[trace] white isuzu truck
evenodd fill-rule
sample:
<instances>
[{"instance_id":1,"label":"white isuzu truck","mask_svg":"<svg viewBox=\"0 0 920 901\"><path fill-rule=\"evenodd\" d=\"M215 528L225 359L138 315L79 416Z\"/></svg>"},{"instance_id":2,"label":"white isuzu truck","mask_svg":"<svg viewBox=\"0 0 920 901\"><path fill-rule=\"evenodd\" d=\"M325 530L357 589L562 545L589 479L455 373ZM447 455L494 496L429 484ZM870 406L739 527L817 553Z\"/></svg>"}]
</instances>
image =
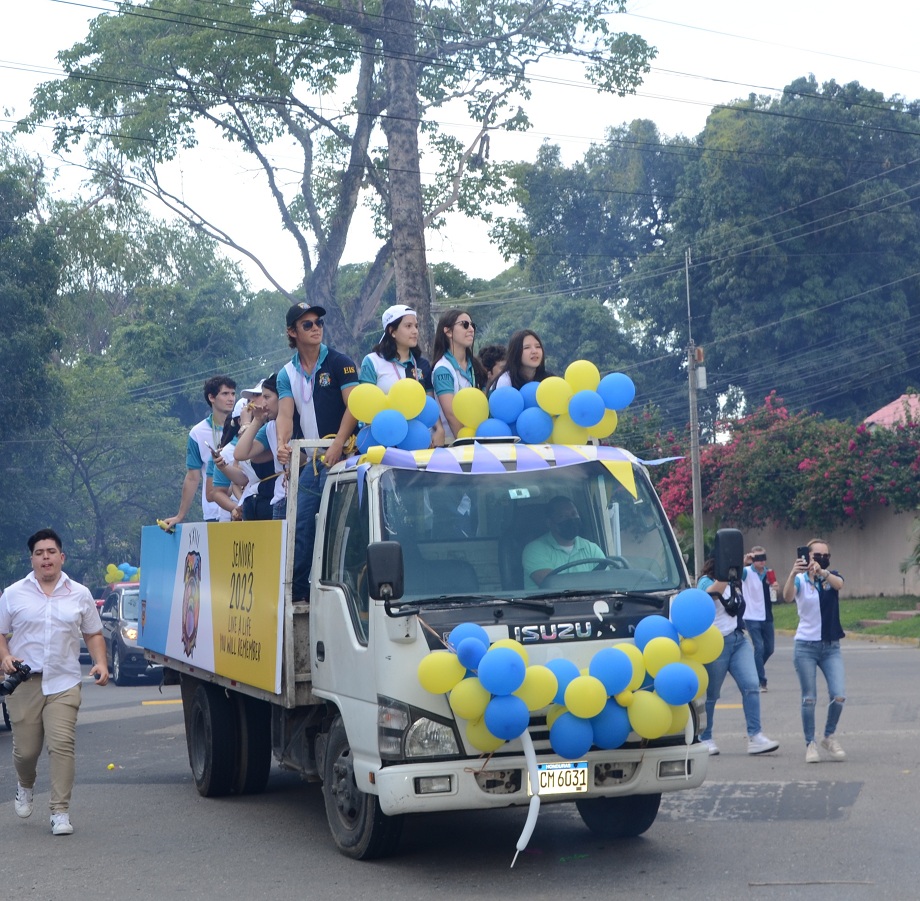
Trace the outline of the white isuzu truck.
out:
<instances>
[{"instance_id":1,"label":"white isuzu truck","mask_svg":"<svg viewBox=\"0 0 920 901\"><path fill-rule=\"evenodd\" d=\"M643 465L627 452L607 447L530 446L507 441L412 452L390 449L339 463L328 474L317 519L309 603L293 603L291 596L296 470L287 521L183 524L170 533L148 526L142 536L140 644L151 663L163 666L166 680L181 686L190 764L198 790L204 797L259 792L267 785L274 756L280 766L322 783L329 828L339 851L358 860L386 856L396 849L405 815L430 811L485 809L529 804L533 789L520 737L487 756L471 745L446 696L433 694L419 684L418 665L462 622L482 625L491 640L515 639L525 647L532 665L566 657L583 670L599 649L629 639L638 623L651 613L667 613L670 599L690 583L679 548ZM698 740L701 707L693 703L689 728L651 741L634 733L615 751L593 747L578 761L563 760L551 749L545 709L533 712L527 730L536 753L542 802L574 802L587 827L607 837L638 836L654 823L662 793L699 787L706 775L708 751ZM549 503L560 496L572 501L581 519L581 535L602 549L590 566L560 564L536 587L523 570L525 545L547 532Z\"/></svg>"}]
</instances>

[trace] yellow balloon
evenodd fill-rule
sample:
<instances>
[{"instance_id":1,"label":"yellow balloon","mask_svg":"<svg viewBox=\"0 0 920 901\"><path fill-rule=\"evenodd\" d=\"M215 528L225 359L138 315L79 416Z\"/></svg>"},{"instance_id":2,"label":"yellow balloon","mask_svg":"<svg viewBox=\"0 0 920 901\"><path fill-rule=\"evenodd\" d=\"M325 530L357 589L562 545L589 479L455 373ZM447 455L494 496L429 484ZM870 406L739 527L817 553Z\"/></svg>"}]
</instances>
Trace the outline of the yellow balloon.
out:
<instances>
[{"instance_id":1,"label":"yellow balloon","mask_svg":"<svg viewBox=\"0 0 920 901\"><path fill-rule=\"evenodd\" d=\"M604 708L608 697L606 689L600 680L591 676L580 676L573 679L566 688L564 698L566 707L576 716L586 720L600 713Z\"/></svg>"},{"instance_id":2,"label":"yellow balloon","mask_svg":"<svg viewBox=\"0 0 920 901\"><path fill-rule=\"evenodd\" d=\"M490 645L490 649L502 647L508 648L516 652L523 660L525 667L529 665L529 656L525 647L519 642L513 639L506 638L497 640Z\"/></svg>"},{"instance_id":3,"label":"yellow balloon","mask_svg":"<svg viewBox=\"0 0 920 901\"><path fill-rule=\"evenodd\" d=\"M489 417L489 404L485 394L478 388L468 387L460 390L453 396L453 415L465 426L475 429Z\"/></svg>"},{"instance_id":4,"label":"yellow balloon","mask_svg":"<svg viewBox=\"0 0 920 901\"><path fill-rule=\"evenodd\" d=\"M690 716L689 705L685 704L678 706L670 706L672 717L670 727L667 734L683 733Z\"/></svg>"},{"instance_id":5,"label":"yellow balloon","mask_svg":"<svg viewBox=\"0 0 920 901\"><path fill-rule=\"evenodd\" d=\"M503 739L498 738L488 731L483 718L468 723L466 730L466 735L467 739L472 746L483 752L492 752L498 749L505 743Z\"/></svg>"},{"instance_id":6,"label":"yellow balloon","mask_svg":"<svg viewBox=\"0 0 920 901\"><path fill-rule=\"evenodd\" d=\"M449 700L450 707L457 716L469 720L477 720L483 717L486 707L491 699L491 693L483 687L478 678L472 677L463 679L450 691Z\"/></svg>"},{"instance_id":7,"label":"yellow balloon","mask_svg":"<svg viewBox=\"0 0 920 901\"><path fill-rule=\"evenodd\" d=\"M558 681L554 673L546 667L541 665L527 666L523 683L513 694L523 700L530 711L538 710L550 704L558 690Z\"/></svg>"},{"instance_id":8,"label":"yellow balloon","mask_svg":"<svg viewBox=\"0 0 920 901\"><path fill-rule=\"evenodd\" d=\"M550 438L550 442L556 444L579 445L587 443L589 434L587 429L576 424L566 412L556 417Z\"/></svg>"},{"instance_id":9,"label":"yellow balloon","mask_svg":"<svg viewBox=\"0 0 920 901\"><path fill-rule=\"evenodd\" d=\"M647 672L654 677L666 664L679 662L681 655L680 646L670 638L664 637L657 637L650 640L646 645L643 651L643 657Z\"/></svg>"},{"instance_id":10,"label":"yellow balloon","mask_svg":"<svg viewBox=\"0 0 920 901\"><path fill-rule=\"evenodd\" d=\"M689 638L682 638L680 642L680 646L682 654L692 656L695 654L698 648L698 644L695 639Z\"/></svg>"},{"instance_id":11,"label":"yellow balloon","mask_svg":"<svg viewBox=\"0 0 920 901\"><path fill-rule=\"evenodd\" d=\"M551 728L557 718L567 711L567 709L564 705L558 704L553 704L549 709L546 716L546 720L547 728Z\"/></svg>"},{"instance_id":12,"label":"yellow balloon","mask_svg":"<svg viewBox=\"0 0 920 901\"><path fill-rule=\"evenodd\" d=\"M388 407L401 413L409 420L413 419L421 413L426 403L426 392L422 385L413 378L403 378L396 382L390 389L386 397Z\"/></svg>"},{"instance_id":13,"label":"yellow balloon","mask_svg":"<svg viewBox=\"0 0 920 901\"><path fill-rule=\"evenodd\" d=\"M682 657L681 662L689 666L696 674L699 681L699 689L694 699L699 699L705 696L708 688L709 680L708 672L703 664L693 659L686 657Z\"/></svg>"},{"instance_id":14,"label":"yellow balloon","mask_svg":"<svg viewBox=\"0 0 920 901\"><path fill-rule=\"evenodd\" d=\"M627 689L613 696L617 704L624 708L629 708L632 703L636 693L633 690Z\"/></svg>"},{"instance_id":15,"label":"yellow balloon","mask_svg":"<svg viewBox=\"0 0 920 901\"><path fill-rule=\"evenodd\" d=\"M593 426L587 428L587 432L590 437L601 438L605 438L614 433L618 424L618 415L616 410L607 410L600 422Z\"/></svg>"},{"instance_id":16,"label":"yellow balloon","mask_svg":"<svg viewBox=\"0 0 920 901\"><path fill-rule=\"evenodd\" d=\"M475 437L476 429L473 427L464 426L459 432L456 437L459 438L470 438Z\"/></svg>"},{"instance_id":17,"label":"yellow balloon","mask_svg":"<svg viewBox=\"0 0 920 901\"><path fill-rule=\"evenodd\" d=\"M672 722L672 712L670 707L663 699L651 692L645 691L635 692L628 710L628 715L630 723L634 731L643 738L652 739L657 739L667 734Z\"/></svg>"},{"instance_id":18,"label":"yellow balloon","mask_svg":"<svg viewBox=\"0 0 920 901\"><path fill-rule=\"evenodd\" d=\"M566 380L575 392L585 390L596 391L600 382L600 374L598 368L588 360L576 360L567 367L564 374Z\"/></svg>"},{"instance_id":19,"label":"yellow balloon","mask_svg":"<svg viewBox=\"0 0 920 901\"><path fill-rule=\"evenodd\" d=\"M724 639L717 626L714 624L695 639L697 646L692 655L684 651L685 655L702 664L714 662L719 656L724 648Z\"/></svg>"},{"instance_id":20,"label":"yellow balloon","mask_svg":"<svg viewBox=\"0 0 920 901\"><path fill-rule=\"evenodd\" d=\"M633 675L628 685L626 690L631 691L635 691L641 686L645 679L646 672L644 659L642 653L636 645L631 642L621 642L615 645L617 649L627 654L633 664Z\"/></svg>"},{"instance_id":21,"label":"yellow balloon","mask_svg":"<svg viewBox=\"0 0 920 901\"><path fill-rule=\"evenodd\" d=\"M375 384L363 383L356 386L349 394L347 405L350 412L360 421L370 423L377 414L387 407L387 398L383 391Z\"/></svg>"},{"instance_id":22,"label":"yellow balloon","mask_svg":"<svg viewBox=\"0 0 920 901\"><path fill-rule=\"evenodd\" d=\"M435 694L441 694L451 691L465 676L466 670L454 653L446 650L431 651L419 664L417 672L420 683L424 689Z\"/></svg>"},{"instance_id":23,"label":"yellow balloon","mask_svg":"<svg viewBox=\"0 0 920 901\"><path fill-rule=\"evenodd\" d=\"M569 400L574 393L570 384L563 378L556 376L550 376L542 381L536 391L536 399L539 407L551 415L558 415L567 412Z\"/></svg>"}]
</instances>

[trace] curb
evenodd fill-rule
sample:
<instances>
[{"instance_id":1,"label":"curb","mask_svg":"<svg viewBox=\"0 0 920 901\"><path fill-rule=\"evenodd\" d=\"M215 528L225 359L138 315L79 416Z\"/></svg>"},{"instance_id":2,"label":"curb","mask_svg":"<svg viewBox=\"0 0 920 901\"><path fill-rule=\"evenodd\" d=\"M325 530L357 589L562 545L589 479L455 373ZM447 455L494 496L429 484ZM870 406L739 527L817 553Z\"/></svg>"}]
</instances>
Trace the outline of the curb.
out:
<instances>
[{"instance_id":1,"label":"curb","mask_svg":"<svg viewBox=\"0 0 920 901\"><path fill-rule=\"evenodd\" d=\"M888 636L853 632L851 631L846 633L846 640L854 640L874 643L895 644L910 647L916 647L920 648L920 638ZM776 630L776 634L788 637L794 637L795 630Z\"/></svg>"}]
</instances>

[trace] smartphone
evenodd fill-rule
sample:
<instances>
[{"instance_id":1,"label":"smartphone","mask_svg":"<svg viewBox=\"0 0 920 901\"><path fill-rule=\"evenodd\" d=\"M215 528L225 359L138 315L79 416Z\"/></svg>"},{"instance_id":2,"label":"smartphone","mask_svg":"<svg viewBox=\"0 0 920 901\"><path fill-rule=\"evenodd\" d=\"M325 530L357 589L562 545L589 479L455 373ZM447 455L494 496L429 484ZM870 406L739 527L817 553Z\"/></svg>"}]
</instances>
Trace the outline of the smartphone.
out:
<instances>
[{"instance_id":1,"label":"smartphone","mask_svg":"<svg viewBox=\"0 0 920 901\"><path fill-rule=\"evenodd\" d=\"M797 549L797 557L803 560L806 564L810 562L810 546L799 546Z\"/></svg>"}]
</instances>

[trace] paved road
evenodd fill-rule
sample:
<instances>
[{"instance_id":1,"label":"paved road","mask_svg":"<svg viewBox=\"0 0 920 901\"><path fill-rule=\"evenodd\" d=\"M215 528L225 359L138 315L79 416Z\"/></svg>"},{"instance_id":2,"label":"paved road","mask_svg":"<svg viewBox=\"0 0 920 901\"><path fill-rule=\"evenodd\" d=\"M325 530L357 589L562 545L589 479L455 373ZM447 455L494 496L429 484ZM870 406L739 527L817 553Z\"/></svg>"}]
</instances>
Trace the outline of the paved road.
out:
<instances>
[{"instance_id":1,"label":"paved road","mask_svg":"<svg viewBox=\"0 0 920 901\"><path fill-rule=\"evenodd\" d=\"M15 781L9 756L10 734L0 729L0 883L7 898L277 899L486 899L602 899L627 895L644 899L873 899L920 898L920 824L916 813L920 792L920 649L855 641L846 642L848 700L838 733L849 759L806 766L790 640L783 638L768 668L771 689L763 698L764 729L782 743L778 753L750 759L745 752L740 698L733 684L727 685L714 730L722 750L701 790L665 796L658 821L644 837L619 843L600 840L586 830L572 805L551 805L543 809L528 851L508 869L524 817L523 810L426 816L409 820L398 856L383 862L357 863L337 855L328 837L320 788L276 770L264 796L213 800L199 798L190 777L176 688L86 686L79 727L77 784L73 804L74 836L51 837L46 814L48 772L43 764L33 817L18 821L11 802Z\"/></svg>"}]
</instances>

